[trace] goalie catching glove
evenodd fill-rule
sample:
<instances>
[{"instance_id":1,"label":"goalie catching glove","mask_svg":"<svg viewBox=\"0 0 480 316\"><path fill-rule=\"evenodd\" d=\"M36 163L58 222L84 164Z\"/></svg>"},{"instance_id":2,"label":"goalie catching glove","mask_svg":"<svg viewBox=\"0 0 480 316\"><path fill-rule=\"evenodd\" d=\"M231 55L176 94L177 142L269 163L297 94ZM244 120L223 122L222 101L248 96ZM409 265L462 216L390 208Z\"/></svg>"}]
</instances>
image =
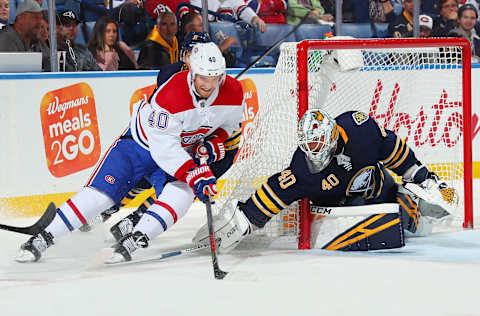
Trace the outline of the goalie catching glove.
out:
<instances>
[{"instance_id":1,"label":"goalie catching glove","mask_svg":"<svg viewBox=\"0 0 480 316\"><path fill-rule=\"evenodd\" d=\"M203 202L205 202L208 196L213 196L217 194L216 179L212 172L211 168L207 165L202 165L195 168L188 172L186 179L187 184L191 187L196 196Z\"/></svg>"},{"instance_id":2,"label":"goalie catching glove","mask_svg":"<svg viewBox=\"0 0 480 316\"><path fill-rule=\"evenodd\" d=\"M428 170L428 168L424 165L414 165L408 169L403 176L403 181L407 183L411 183L418 184L420 187L428 192L437 191L440 193L442 199L447 203L452 206L456 206L458 203L458 194L454 188L450 186L436 174Z\"/></svg>"},{"instance_id":3,"label":"goalie catching glove","mask_svg":"<svg viewBox=\"0 0 480 316\"><path fill-rule=\"evenodd\" d=\"M221 215L217 215L213 217L213 224L215 239L219 241L217 245L219 252L226 253L234 249L245 237L251 233L254 227L247 218L238 206L238 200L232 200L232 202L228 204L228 209ZM209 233L207 224L204 224L197 232L192 241L195 245L209 245Z\"/></svg>"},{"instance_id":4,"label":"goalie catching glove","mask_svg":"<svg viewBox=\"0 0 480 316\"><path fill-rule=\"evenodd\" d=\"M225 156L225 147L223 142L221 138L216 136L198 146L194 150L193 160L194 160L196 164L200 165L201 160L206 158L206 163L209 165L224 158Z\"/></svg>"}]
</instances>

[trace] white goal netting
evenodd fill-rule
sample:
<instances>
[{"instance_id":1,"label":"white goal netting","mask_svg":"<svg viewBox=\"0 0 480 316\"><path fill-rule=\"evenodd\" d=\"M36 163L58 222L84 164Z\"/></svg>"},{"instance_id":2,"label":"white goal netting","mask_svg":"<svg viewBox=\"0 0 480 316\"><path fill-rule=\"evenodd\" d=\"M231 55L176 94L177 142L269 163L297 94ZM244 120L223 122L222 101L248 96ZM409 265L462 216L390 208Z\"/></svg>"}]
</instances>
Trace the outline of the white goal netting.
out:
<instances>
[{"instance_id":1,"label":"white goal netting","mask_svg":"<svg viewBox=\"0 0 480 316\"><path fill-rule=\"evenodd\" d=\"M244 201L271 175L287 167L296 148L297 125L299 114L298 85L307 84L309 107L321 107L334 117L347 110L359 110L369 114L382 126L395 132L404 138L420 160L428 164L429 168L455 187L460 194L457 218L459 227L464 216L464 166L463 147L464 139L463 84L462 73L462 48L451 44L437 47L422 47L421 41L415 48L384 48L380 45L369 45L368 41L353 40L356 49L309 49L307 55L308 83L299 82L297 62L297 43L282 43L280 56L265 103L261 103L252 126L244 136L243 143L236 162L223 178L226 182L215 203L215 211L220 213L226 202L234 198ZM298 237L298 207L295 203L272 220L252 238L266 237L277 238L283 236Z\"/></svg>"}]
</instances>

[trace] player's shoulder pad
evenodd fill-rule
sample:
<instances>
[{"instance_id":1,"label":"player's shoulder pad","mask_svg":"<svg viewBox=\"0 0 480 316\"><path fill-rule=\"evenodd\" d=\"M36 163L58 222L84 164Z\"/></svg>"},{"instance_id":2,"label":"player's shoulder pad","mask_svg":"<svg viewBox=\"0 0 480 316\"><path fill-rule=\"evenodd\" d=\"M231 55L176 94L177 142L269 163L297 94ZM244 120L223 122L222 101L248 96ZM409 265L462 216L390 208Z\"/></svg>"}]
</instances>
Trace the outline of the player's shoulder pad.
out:
<instances>
[{"instance_id":1,"label":"player's shoulder pad","mask_svg":"<svg viewBox=\"0 0 480 316\"><path fill-rule=\"evenodd\" d=\"M172 64L168 64L160 68L157 77L157 86L159 87L162 85L175 74L183 70L183 66L186 64L180 61Z\"/></svg>"},{"instance_id":2,"label":"player's shoulder pad","mask_svg":"<svg viewBox=\"0 0 480 316\"><path fill-rule=\"evenodd\" d=\"M370 116L364 112L358 111L347 111L335 117L335 121L341 126L346 125L353 125L358 126L362 125L368 121L371 120Z\"/></svg>"},{"instance_id":3,"label":"player's shoulder pad","mask_svg":"<svg viewBox=\"0 0 480 316\"><path fill-rule=\"evenodd\" d=\"M224 84L221 86L219 94L213 105L227 105L242 106L244 98L243 89L241 83L236 79L228 75L227 74Z\"/></svg>"},{"instance_id":4,"label":"player's shoulder pad","mask_svg":"<svg viewBox=\"0 0 480 316\"><path fill-rule=\"evenodd\" d=\"M154 99L154 104L166 109L169 113L173 114L185 111L194 108L187 80L188 71L183 71L173 75L170 79L165 82L161 88L156 92Z\"/></svg>"}]
</instances>

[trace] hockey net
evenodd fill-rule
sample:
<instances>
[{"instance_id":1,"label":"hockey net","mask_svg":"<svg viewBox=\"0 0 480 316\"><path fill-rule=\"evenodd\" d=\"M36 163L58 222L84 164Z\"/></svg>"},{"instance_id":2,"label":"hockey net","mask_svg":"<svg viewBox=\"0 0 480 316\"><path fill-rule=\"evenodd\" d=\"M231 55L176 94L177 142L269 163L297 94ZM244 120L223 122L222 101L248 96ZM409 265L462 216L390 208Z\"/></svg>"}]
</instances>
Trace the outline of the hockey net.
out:
<instances>
[{"instance_id":1,"label":"hockey net","mask_svg":"<svg viewBox=\"0 0 480 316\"><path fill-rule=\"evenodd\" d=\"M215 206L215 212L222 212L231 199L246 200L271 175L287 167L297 146L297 122L308 107L321 107L334 117L347 110L358 110L369 114L382 126L395 132L404 138L420 160L428 164L429 168L456 188L459 195L455 226L473 227L472 200L471 138L470 127L470 49L467 41L460 39L372 39L362 40L337 38L326 40L309 40L298 43L282 43L280 56L273 78L272 87L261 104L252 126L244 131L243 143L234 165L224 176L225 184L218 196ZM310 219L308 201L303 200L290 206L272 219L264 229L258 231L250 238L256 241L285 239L298 241L298 248L310 248Z\"/></svg>"}]
</instances>

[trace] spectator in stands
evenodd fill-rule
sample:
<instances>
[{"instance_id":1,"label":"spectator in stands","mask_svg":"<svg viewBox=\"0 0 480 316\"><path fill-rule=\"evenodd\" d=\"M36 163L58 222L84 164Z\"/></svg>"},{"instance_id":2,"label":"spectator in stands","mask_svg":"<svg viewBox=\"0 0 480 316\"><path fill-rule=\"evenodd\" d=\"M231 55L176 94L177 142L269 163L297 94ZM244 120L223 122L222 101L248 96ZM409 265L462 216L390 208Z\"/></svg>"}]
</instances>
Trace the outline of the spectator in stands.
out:
<instances>
[{"instance_id":1,"label":"spectator in stands","mask_svg":"<svg viewBox=\"0 0 480 316\"><path fill-rule=\"evenodd\" d=\"M394 20L389 23L388 30L389 37L399 38L412 37L413 35L413 16L414 4L413 0L403 0L402 7L403 5L403 9L400 15L396 16Z\"/></svg>"},{"instance_id":2,"label":"spectator in stands","mask_svg":"<svg viewBox=\"0 0 480 316\"><path fill-rule=\"evenodd\" d=\"M48 10L43 10L40 21L40 26L38 30L38 33L35 40L34 40L32 45L36 48L34 49L42 52L42 71L51 71L50 60L50 49L48 39L49 35L48 14Z\"/></svg>"},{"instance_id":3,"label":"spectator in stands","mask_svg":"<svg viewBox=\"0 0 480 316\"><path fill-rule=\"evenodd\" d=\"M175 14L176 14L177 8L180 3L185 2L189 2L185 0L144 0L144 7L146 11L151 17L155 19L157 18L159 13L167 11L169 11Z\"/></svg>"},{"instance_id":4,"label":"spectator in stands","mask_svg":"<svg viewBox=\"0 0 480 316\"><path fill-rule=\"evenodd\" d=\"M478 62L480 55L480 38L475 27L477 23L478 16L478 12L474 6L470 4L466 4L459 8L457 22L458 20L458 26L452 30L449 34L449 36L459 37L463 37L469 40L471 45L472 57L472 61Z\"/></svg>"},{"instance_id":5,"label":"spectator in stands","mask_svg":"<svg viewBox=\"0 0 480 316\"><path fill-rule=\"evenodd\" d=\"M38 3L33 0L26 0L17 6L16 17L14 24L6 26L0 33L0 51L7 52L18 52L37 51L35 47L33 47L33 43L36 39L40 27L41 13L42 10Z\"/></svg>"},{"instance_id":6,"label":"spectator in stands","mask_svg":"<svg viewBox=\"0 0 480 316\"><path fill-rule=\"evenodd\" d=\"M265 23L278 24L286 24L287 4L287 0L248 0L247 2L248 6L252 8L255 12Z\"/></svg>"},{"instance_id":7,"label":"spectator in stands","mask_svg":"<svg viewBox=\"0 0 480 316\"><path fill-rule=\"evenodd\" d=\"M104 5L98 3L98 0L81 0L81 6L82 16L84 16L86 21L97 21L100 17L108 15L123 26L123 40L129 45L133 45L144 40L148 31L145 11L143 7L143 0L121 0L117 1L111 0L106 0ZM113 9L110 9L110 1L113 1ZM66 0L69 1L79 1L77 0Z\"/></svg>"},{"instance_id":8,"label":"spectator in stands","mask_svg":"<svg viewBox=\"0 0 480 316\"><path fill-rule=\"evenodd\" d=\"M360 6L357 0L355 3L356 11L356 22L360 22L365 23L369 22L380 23L389 23L393 21L396 17L394 5L401 7L401 6L398 2L389 0L369 0L367 9L368 11L368 18L366 21L363 15L359 17L359 8ZM365 3L364 0L360 2Z\"/></svg>"},{"instance_id":9,"label":"spectator in stands","mask_svg":"<svg viewBox=\"0 0 480 316\"><path fill-rule=\"evenodd\" d=\"M0 0L0 28L1 30L4 26L8 25L9 14L10 14L9 0Z\"/></svg>"},{"instance_id":10,"label":"spectator in stands","mask_svg":"<svg viewBox=\"0 0 480 316\"><path fill-rule=\"evenodd\" d=\"M427 38L432 37L433 19L429 16L424 14L419 16L419 34L420 38Z\"/></svg>"},{"instance_id":11,"label":"spectator in stands","mask_svg":"<svg viewBox=\"0 0 480 316\"><path fill-rule=\"evenodd\" d=\"M171 12L167 11L160 13L157 19L157 24L149 35L143 44L139 55L138 62L140 69L158 69L165 65L177 62L179 57L179 50L178 41L176 37L177 29L178 31L176 16Z\"/></svg>"},{"instance_id":12,"label":"spectator in stands","mask_svg":"<svg viewBox=\"0 0 480 316\"><path fill-rule=\"evenodd\" d=\"M42 18L40 21L40 25L39 32L37 37L39 41L42 41L48 45L49 32L48 15L48 10L43 10L42 13Z\"/></svg>"},{"instance_id":13,"label":"spectator in stands","mask_svg":"<svg viewBox=\"0 0 480 316\"><path fill-rule=\"evenodd\" d=\"M437 8L439 9L440 15L434 19L432 32L434 37L445 37L455 28L457 23L458 1L456 0L439 0L437 3Z\"/></svg>"},{"instance_id":14,"label":"spectator in stands","mask_svg":"<svg viewBox=\"0 0 480 316\"><path fill-rule=\"evenodd\" d=\"M87 48L86 46L74 42L78 34L78 26L79 20L74 12L70 10L64 10L57 14L57 43L58 51L66 51L65 71L99 71L101 70L93 56Z\"/></svg>"},{"instance_id":15,"label":"spectator in stands","mask_svg":"<svg viewBox=\"0 0 480 316\"><path fill-rule=\"evenodd\" d=\"M128 70L137 69L138 67L133 51L126 43L118 40L118 25L112 17L104 16L99 19L94 26L93 33L87 45L90 52L91 52L100 68L105 71Z\"/></svg>"},{"instance_id":16,"label":"spectator in stands","mask_svg":"<svg viewBox=\"0 0 480 316\"><path fill-rule=\"evenodd\" d=\"M188 33L193 32L203 32L203 18L199 13L195 12L189 12L183 15L181 21L181 28L179 37L181 38L180 42L183 43L183 39ZM231 36L227 36L224 34L219 34L218 31L215 35L217 40L216 42L222 52L227 51L231 46L235 44L239 44L236 38Z\"/></svg>"},{"instance_id":17,"label":"spectator in stands","mask_svg":"<svg viewBox=\"0 0 480 316\"><path fill-rule=\"evenodd\" d=\"M240 20L248 24L257 26L262 33L265 32L267 27L265 22L260 18L257 15L252 9L245 4L244 0L208 0L208 10L216 13L216 15L209 14L209 21L223 20L230 21L236 21ZM193 11L200 13L202 5L202 0L190 0L189 3L181 3L177 9L178 11L178 15L181 19L184 14Z\"/></svg>"},{"instance_id":18,"label":"spectator in stands","mask_svg":"<svg viewBox=\"0 0 480 316\"><path fill-rule=\"evenodd\" d=\"M287 23L295 25L299 24L302 19L305 15L309 13L308 18L303 23L318 23L321 21L329 22L333 21L333 16L329 14L325 14L324 8L321 5L319 0L288 0L287 19Z\"/></svg>"}]
</instances>

